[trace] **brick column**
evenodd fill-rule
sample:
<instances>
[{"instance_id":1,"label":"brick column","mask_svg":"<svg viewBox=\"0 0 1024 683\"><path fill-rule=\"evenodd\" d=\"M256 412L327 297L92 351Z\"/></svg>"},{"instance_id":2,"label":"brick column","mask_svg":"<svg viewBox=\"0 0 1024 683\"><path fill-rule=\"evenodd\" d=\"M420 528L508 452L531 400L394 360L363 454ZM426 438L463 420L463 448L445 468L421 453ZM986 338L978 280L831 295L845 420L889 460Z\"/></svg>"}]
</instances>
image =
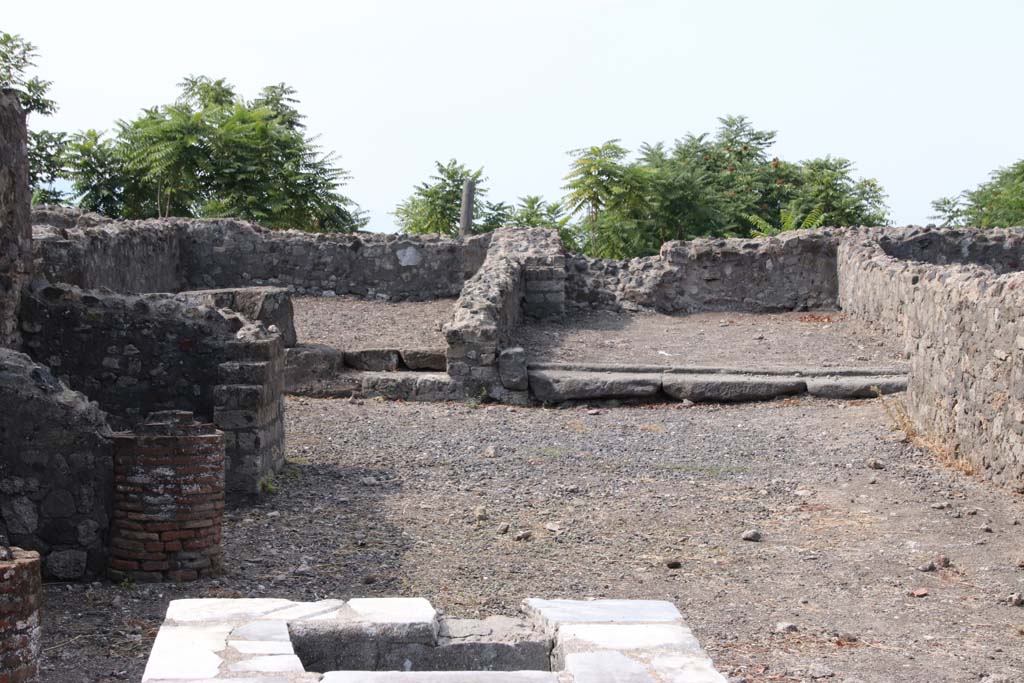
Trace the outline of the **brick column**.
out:
<instances>
[{"instance_id":1,"label":"brick column","mask_svg":"<svg viewBox=\"0 0 1024 683\"><path fill-rule=\"evenodd\" d=\"M0 683L35 683L39 681L38 659L40 652L40 637L39 610L41 598L41 577L40 558L38 553L0 545Z\"/></svg>"},{"instance_id":2,"label":"brick column","mask_svg":"<svg viewBox=\"0 0 1024 683\"><path fill-rule=\"evenodd\" d=\"M114 580L128 579L139 582L189 581L218 572L222 565L221 532L224 503L225 463L224 436L213 425L194 422L192 413L183 411L166 411L153 414L133 432L116 434L114 438L114 507L108 575Z\"/></svg>"}]
</instances>

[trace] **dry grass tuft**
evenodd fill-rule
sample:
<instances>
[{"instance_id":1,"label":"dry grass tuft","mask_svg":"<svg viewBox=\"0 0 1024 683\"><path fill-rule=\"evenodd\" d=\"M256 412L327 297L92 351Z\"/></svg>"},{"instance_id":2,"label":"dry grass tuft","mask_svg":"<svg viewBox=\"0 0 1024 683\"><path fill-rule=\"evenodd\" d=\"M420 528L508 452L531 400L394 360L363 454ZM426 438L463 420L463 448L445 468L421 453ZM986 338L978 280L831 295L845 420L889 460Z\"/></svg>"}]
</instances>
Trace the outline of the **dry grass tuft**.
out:
<instances>
[{"instance_id":1,"label":"dry grass tuft","mask_svg":"<svg viewBox=\"0 0 1024 683\"><path fill-rule=\"evenodd\" d=\"M879 389L874 388L889 418L894 422L898 429L902 430L915 445L933 454L938 461L946 467L956 470L967 476L973 476L977 470L968 462L957 456L956 449L949 444L921 433L917 428L907 411L904 402L897 398L890 398L883 395Z\"/></svg>"}]
</instances>

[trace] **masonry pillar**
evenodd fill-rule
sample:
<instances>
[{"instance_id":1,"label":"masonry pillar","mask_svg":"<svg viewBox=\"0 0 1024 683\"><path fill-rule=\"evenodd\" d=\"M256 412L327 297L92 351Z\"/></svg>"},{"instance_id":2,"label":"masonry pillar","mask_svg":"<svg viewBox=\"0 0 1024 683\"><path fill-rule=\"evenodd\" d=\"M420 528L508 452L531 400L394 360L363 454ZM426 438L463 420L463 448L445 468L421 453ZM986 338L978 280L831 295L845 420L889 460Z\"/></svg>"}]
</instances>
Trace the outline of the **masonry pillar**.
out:
<instances>
[{"instance_id":1,"label":"masonry pillar","mask_svg":"<svg viewBox=\"0 0 1024 683\"><path fill-rule=\"evenodd\" d=\"M114 435L114 507L108 576L115 581L127 579L138 582L188 581L220 572L222 565L221 531L224 505L225 465L224 435L212 425L195 422L192 413L184 411L155 412L134 431Z\"/></svg>"},{"instance_id":2,"label":"masonry pillar","mask_svg":"<svg viewBox=\"0 0 1024 683\"><path fill-rule=\"evenodd\" d=\"M39 610L41 599L41 576L40 557L38 552L0 545L0 683L36 683L41 680L39 675L38 660L40 653L40 637Z\"/></svg>"},{"instance_id":3,"label":"masonry pillar","mask_svg":"<svg viewBox=\"0 0 1024 683\"><path fill-rule=\"evenodd\" d=\"M28 182L27 138L25 115L13 90L0 90L0 347L15 347L19 344L18 327L18 312L21 290L29 276L32 262L31 247L31 197Z\"/></svg>"}]
</instances>

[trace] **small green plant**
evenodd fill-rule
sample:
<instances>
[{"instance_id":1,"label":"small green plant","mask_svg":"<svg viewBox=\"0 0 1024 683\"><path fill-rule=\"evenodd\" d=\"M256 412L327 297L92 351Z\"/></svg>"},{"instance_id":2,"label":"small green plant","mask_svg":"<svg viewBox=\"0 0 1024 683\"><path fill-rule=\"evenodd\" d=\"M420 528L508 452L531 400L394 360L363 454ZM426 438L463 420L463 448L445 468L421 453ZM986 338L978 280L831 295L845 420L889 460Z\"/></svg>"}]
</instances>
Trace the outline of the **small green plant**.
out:
<instances>
[{"instance_id":1,"label":"small green plant","mask_svg":"<svg viewBox=\"0 0 1024 683\"><path fill-rule=\"evenodd\" d=\"M123 589L130 589L134 584L131 578L126 575L123 579L116 584L118 588Z\"/></svg>"},{"instance_id":2,"label":"small green plant","mask_svg":"<svg viewBox=\"0 0 1024 683\"><path fill-rule=\"evenodd\" d=\"M754 227L753 235L759 237L772 237L784 232L800 229L815 229L822 226L825 216L823 207L819 205L813 209L801 220L797 209L793 206L780 210L780 226L777 228L768 221L761 217L753 214L747 215L746 218Z\"/></svg>"},{"instance_id":3,"label":"small green plant","mask_svg":"<svg viewBox=\"0 0 1024 683\"><path fill-rule=\"evenodd\" d=\"M276 494L278 491L278 485L275 476L272 474L268 474L259 480L259 490L261 494Z\"/></svg>"}]
</instances>

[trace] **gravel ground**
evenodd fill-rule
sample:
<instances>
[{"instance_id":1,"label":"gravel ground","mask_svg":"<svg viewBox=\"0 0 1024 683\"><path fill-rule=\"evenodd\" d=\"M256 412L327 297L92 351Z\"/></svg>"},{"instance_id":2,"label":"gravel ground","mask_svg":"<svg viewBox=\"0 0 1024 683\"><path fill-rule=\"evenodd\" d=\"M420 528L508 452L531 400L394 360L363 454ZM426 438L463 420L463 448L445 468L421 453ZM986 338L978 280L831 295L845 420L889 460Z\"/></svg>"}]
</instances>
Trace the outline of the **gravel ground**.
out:
<instances>
[{"instance_id":1,"label":"gravel ground","mask_svg":"<svg viewBox=\"0 0 1024 683\"><path fill-rule=\"evenodd\" d=\"M859 366L888 366L900 360L900 350L892 342L884 341L859 322L835 311L799 312L769 314L727 313L704 313L674 316L657 313L634 313L578 310L570 313L561 321L529 321L517 329L517 342L526 348L530 360L675 365L689 364L746 367L756 364L762 367L803 365L821 367L844 365Z\"/></svg>"},{"instance_id":2,"label":"gravel ground","mask_svg":"<svg viewBox=\"0 0 1024 683\"><path fill-rule=\"evenodd\" d=\"M349 296L326 297L308 296L297 296L292 298L296 331L299 344L323 344L346 350L355 350L388 348L404 350L421 349L443 349L447 346L440 327L451 318L455 299L441 299L419 302L396 302L362 299Z\"/></svg>"},{"instance_id":3,"label":"gravel ground","mask_svg":"<svg viewBox=\"0 0 1024 683\"><path fill-rule=\"evenodd\" d=\"M468 617L514 612L523 597L611 597L673 600L721 670L744 681L934 682L1024 681L1024 608L1007 603L1008 595L1024 591L1024 502L1020 497L940 465L893 429L882 401L832 402L809 398L728 406L654 406L551 409L290 398L287 405L288 462L275 494L231 504L225 530L227 573L217 580L176 586L46 585L44 607L45 680L50 683L138 681L157 625L170 598L272 596L303 600L331 597L423 595L451 615ZM950 567L924 572L917 569L940 554L949 557ZM740 540L749 528L761 531L761 542ZM780 622L794 625L784 633L775 633Z\"/></svg>"}]
</instances>

